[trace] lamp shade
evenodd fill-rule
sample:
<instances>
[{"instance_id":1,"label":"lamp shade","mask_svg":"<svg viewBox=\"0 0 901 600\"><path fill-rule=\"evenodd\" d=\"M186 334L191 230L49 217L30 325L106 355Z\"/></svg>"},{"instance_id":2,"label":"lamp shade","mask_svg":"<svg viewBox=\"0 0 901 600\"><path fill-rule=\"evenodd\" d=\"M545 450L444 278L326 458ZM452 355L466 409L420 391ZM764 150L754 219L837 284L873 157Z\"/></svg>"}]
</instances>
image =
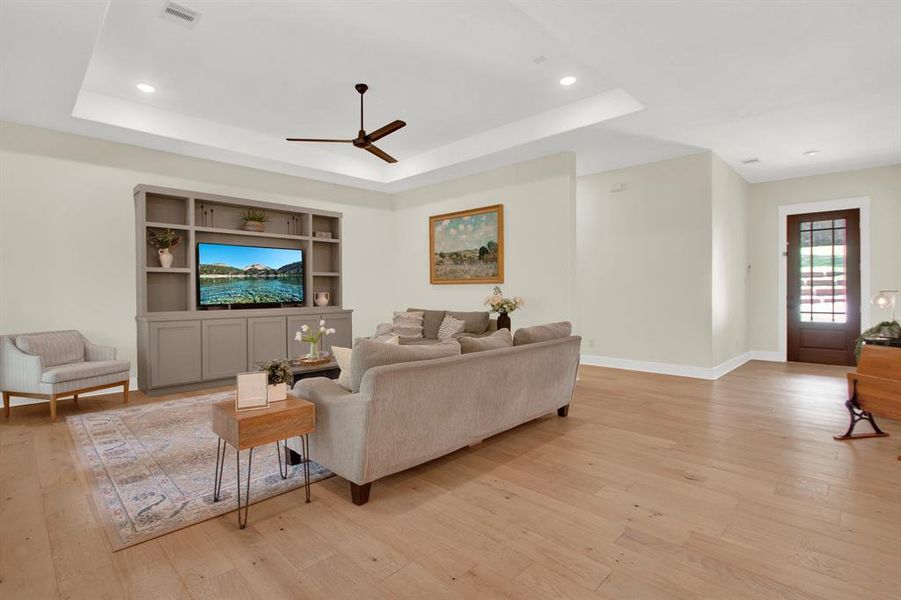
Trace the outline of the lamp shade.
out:
<instances>
[{"instance_id":1,"label":"lamp shade","mask_svg":"<svg viewBox=\"0 0 901 600\"><path fill-rule=\"evenodd\" d=\"M892 309L895 307L897 290L882 290L871 298L871 304L879 308Z\"/></svg>"}]
</instances>

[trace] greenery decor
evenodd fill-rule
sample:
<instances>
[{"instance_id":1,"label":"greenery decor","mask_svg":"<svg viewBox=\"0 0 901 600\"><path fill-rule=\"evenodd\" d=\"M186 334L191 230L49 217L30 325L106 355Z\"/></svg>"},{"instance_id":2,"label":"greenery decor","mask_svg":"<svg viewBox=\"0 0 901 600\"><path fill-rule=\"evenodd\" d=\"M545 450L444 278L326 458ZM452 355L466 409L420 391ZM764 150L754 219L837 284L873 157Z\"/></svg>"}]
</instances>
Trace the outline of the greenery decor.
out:
<instances>
[{"instance_id":1,"label":"greenery decor","mask_svg":"<svg viewBox=\"0 0 901 600\"><path fill-rule=\"evenodd\" d=\"M318 329L312 328L305 324L302 325L300 331L296 332L295 340L310 343L310 350L309 359L319 359L319 343L323 335L327 336L335 333L337 331L333 328L327 328L325 320L320 320Z\"/></svg>"},{"instance_id":2,"label":"greenery decor","mask_svg":"<svg viewBox=\"0 0 901 600\"><path fill-rule=\"evenodd\" d=\"M263 223L267 222L269 218L266 212L262 210L256 210L248 208L243 211L242 218L245 223L250 222Z\"/></svg>"},{"instance_id":3,"label":"greenery decor","mask_svg":"<svg viewBox=\"0 0 901 600\"><path fill-rule=\"evenodd\" d=\"M168 249L176 246L180 243L182 236L173 230L169 229L162 230L158 229L150 229L148 232L148 241L155 247L159 249Z\"/></svg>"},{"instance_id":4,"label":"greenery decor","mask_svg":"<svg viewBox=\"0 0 901 600\"><path fill-rule=\"evenodd\" d=\"M857 339L855 349L855 358L859 361L861 349L865 338L878 336L888 338L901 338L901 325L896 321L884 321L863 332Z\"/></svg>"},{"instance_id":5,"label":"greenery decor","mask_svg":"<svg viewBox=\"0 0 901 600\"><path fill-rule=\"evenodd\" d=\"M492 313L508 314L513 312L524 306L525 302L522 297L505 298L500 287L495 285L492 295L486 298L484 304L490 306Z\"/></svg>"},{"instance_id":6,"label":"greenery decor","mask_svg":"<svg viewBox=\"0 0 901 600\"><path fill-rule=\"evenodd\" d=\"M270 360L262 365L261 370L267 372L269 386L283 383L287 383L291 380L290 366L288 362L284 360Z\"/></svg>"}]
</instances>

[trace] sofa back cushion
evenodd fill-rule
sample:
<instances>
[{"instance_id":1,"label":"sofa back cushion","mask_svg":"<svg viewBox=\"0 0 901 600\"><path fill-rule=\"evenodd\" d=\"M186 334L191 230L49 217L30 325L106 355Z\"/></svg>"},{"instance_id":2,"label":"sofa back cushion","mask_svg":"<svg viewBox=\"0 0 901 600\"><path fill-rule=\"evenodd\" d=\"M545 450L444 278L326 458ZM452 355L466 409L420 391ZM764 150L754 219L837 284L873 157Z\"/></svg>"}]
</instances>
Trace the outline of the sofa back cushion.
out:
<instances>
[{"instance_id":1,"label":"sofa back cushion","mask_svg":"<svg viewBox=\"0 0 901 600\"><path fill-rule=\"evenodd\" d=\"M451 316L457 319L463 320L466 324L464 328L464 333L483 334L488 328L490 320L490 315L488 311L457 312L448 310L447 315Z\"/></svg>"},{"instance_id":2,"label":"sofa back cushion","mask_svg":"<svg viewBox=\"0 0 901 600\"><path fill-rule=\"evenodd\" d=\"M41 356L43 367L49 367L83 361L85 351L83 338L79 332L74 330L20 335L16 337L16 346L22 351L28 354Z\"/></svg>"},{"instance_id":3,"label":"sofa back cushion","mask_svg":"<svg viewBox=\"0 0 901 600\"><path fill-rule=\"evenodd\" d=\"M359 392L363 377L368 370L375 367L401 363L419 361L458 355L461 353L459 344L456 340L452 340L431 345L402 345L388 344L371 340L361 340L353 349L351 360L350 391Z\"/></svg>"},{"instance_id":4,"label":"sofa back cushion","mask_svg":"<svg viewBox=\"0 0 901 600\"><path fill-rule=\"evenodd\" d=\"M570 336L572 332L571 322L565 321L563 322L551 323L530 327L517 329L513 338L515 346L543 342Z\"/></svg>"},{"instance_id":5,"label":"sofa back cushion","mask_svg":"<svg viewBox=\"0 0 901 600\"><path fill-rule=\"evenodd\" d=\"M508 329L504 328L489 335L478 337L470 337L464 336L459 338L462 354L512 347L514 344L513 337Z\"/></svg>"},{"instance_id":6,"label":"sofa back cushion","mask_svg":"<svg viewBox=\"0 0 901 600\"><path fill-rule=\"evenodd\" d=\"M434 310L414 308L408 308L407 312L423 312L423 337L431 339L437 339L440 326L446 314L445 310Z\"/></svg>"}]
</instances>

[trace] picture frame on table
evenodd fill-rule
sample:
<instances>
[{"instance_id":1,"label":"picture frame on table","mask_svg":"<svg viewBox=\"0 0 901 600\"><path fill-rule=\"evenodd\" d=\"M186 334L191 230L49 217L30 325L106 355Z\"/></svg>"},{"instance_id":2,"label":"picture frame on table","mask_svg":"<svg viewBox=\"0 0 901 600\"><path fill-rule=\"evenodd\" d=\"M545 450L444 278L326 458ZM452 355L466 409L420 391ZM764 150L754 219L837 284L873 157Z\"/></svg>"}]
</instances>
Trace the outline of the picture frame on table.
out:
<instances>
[{"instance_id":1,"label":"picture frame on table","mask_svg":"<svg viewBox=\"0 0 901 600\"><path fill-rule=\"evenodd\" d=\"M265 372L255 372L239 373L236 377L236 411L264 409L269 407L268 381L268 374Z\"/></svg>"}]
</instances>

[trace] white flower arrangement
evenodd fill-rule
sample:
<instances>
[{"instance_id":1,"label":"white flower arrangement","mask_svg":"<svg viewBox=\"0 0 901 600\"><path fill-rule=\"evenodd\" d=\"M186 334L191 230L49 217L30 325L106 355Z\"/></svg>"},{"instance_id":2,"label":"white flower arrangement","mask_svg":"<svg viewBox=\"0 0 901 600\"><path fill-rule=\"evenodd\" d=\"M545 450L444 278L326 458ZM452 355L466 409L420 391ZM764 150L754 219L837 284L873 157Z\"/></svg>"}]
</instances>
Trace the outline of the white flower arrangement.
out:
<instances>
[{"instance_id":1,"label":"white flower arrangement","mask_svg":"<svg viewBox=\"0 0 901 600\"><path fill-rule=\"evenodd\" d=\"M525 300L521 297L517 296L512 298L505 298L500 287L495 286L492 294L486 298L484 304L490 306L492 313L496 313L509 314L525 306Z\"/></svg>"},{"instance_id":2,"label":"white flower arrangement","mask_svg":"<svg viewBox=\"0 0 901 600\"><path fill-rule=\"evenodd\" d=\"M337 331L333 328L327 328L325 320L320 320L318 329L312 328L305 324L301 325L301 330L296 332L295 339L296 341L307 342L311 344L318 344L322 337L334 334Z\"/></svg>"}]
</instances>

